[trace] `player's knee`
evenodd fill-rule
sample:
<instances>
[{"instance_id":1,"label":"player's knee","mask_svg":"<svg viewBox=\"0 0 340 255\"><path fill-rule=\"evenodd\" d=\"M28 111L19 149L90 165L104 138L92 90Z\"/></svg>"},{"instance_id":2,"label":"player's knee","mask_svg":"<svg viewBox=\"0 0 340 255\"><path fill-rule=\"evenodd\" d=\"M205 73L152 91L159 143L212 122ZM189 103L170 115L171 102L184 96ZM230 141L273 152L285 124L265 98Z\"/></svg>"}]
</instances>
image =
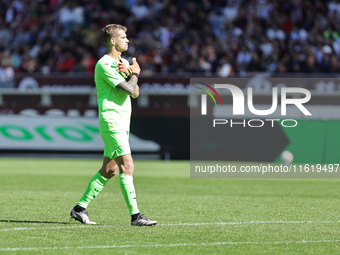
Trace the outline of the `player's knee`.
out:
<instances>
[{"instance_id":1,"label":"player's knee","mask_svg":"<svg viewBox=\"0 0 340 255\"><path fill-rule=\"evenodd\" d=\"M121 173L129 175L132 175L134 170L134 166L133 162L125 162L127 163L123 163L125 164L121 166Z\"/></svg>"},{"instance_id":2,"label":"player's knee","mask_svg":"<svg viewBox=\"0 0 340 255\"><path fill-rule=\"evenodd\" d=\"M108 173L111 177L110 178L116 175L118 170L118 166L114 167L109 168L107 172L108 172Z\"/></svg>"},{"instance_id":3,"label":"player's knee","mask_svg":"<svg viewBox=\"0 0 340 255\"><path fill-rule=\"evenodd\" d=\"M129 171L133 171L134 170L134 166L133 162L129 162L124 164L125 168Z\"/></svg>"},{"instance_id":4,"label":"player's knee","mask_svg":"<svg viewBox=\"0 0 340 255\"><path fill-rule=\"evenodd\" d=\"M116 175L118 170L118 166L112 166L110 167L106 166L106 167L101 169L100 171L103 176L107 178L111 178Z\"/></svg>"}]
</instances>

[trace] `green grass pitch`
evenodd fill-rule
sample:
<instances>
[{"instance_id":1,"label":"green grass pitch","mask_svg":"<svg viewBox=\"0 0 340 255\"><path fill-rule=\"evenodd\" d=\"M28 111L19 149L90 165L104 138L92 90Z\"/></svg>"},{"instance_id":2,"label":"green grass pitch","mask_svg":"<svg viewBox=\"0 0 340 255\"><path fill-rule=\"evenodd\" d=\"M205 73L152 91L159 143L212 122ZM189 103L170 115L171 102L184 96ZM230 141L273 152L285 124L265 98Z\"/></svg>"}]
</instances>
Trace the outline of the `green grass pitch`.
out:
<instances>
[{"instance_id":1,"label":"green grass pitch","mask_svg":"<svg viewBox=\"0 0 340 255\"><path fill-rule=\"evenodd\" d=\"M134 178L139 208L146 217L157 220L159 224L154 227L130 227L130 217L120 190L118 178L114 177L88 207L90 219L97 222L98 226L87 226L75 221L69 221L69 212L82 195L89 181L101 165L101 160L89 159L52 159L0 158L0 254L198 254L340 254L340 179L189 179L189 161L146 161L136 160Z\"/></svg>"}]
</instances>

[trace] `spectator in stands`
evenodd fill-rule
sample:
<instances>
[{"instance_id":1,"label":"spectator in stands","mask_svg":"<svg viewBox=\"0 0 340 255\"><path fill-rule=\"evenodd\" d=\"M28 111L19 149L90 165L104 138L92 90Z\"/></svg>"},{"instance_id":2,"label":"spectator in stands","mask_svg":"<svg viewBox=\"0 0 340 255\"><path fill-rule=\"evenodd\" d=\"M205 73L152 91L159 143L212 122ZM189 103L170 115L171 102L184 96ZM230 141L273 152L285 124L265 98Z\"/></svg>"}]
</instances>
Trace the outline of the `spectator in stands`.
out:
<instances>
[{"instance_id":1,"label":"spectator in stands","mask_svg":"<svg viewBox=\"0 0 340 255\"><path fill-rule=\"evenodd\" d=\"M307 59L303 65L302 66L302 72L305 73L316 73L320 72L320 70L317 65L315 58L313 55L309 55L307 58Z\"/></svg>"},{"instance_id":2,"label":"spectator in stands","mask_svg":"<svg viewBox=\"0 0 340 255\"><path fill-rule=\"evenodd\" d=\"M146 5L144 5L142 0L138 0L136 4L131 7L131 11L134 16L135 14L135 16L137 20L141 20L146 17L149 13L149 10Z\"/></svg>"},{"instance_id":3,"label":"spectator in stands","mask_svg":"<svg viewBox=\"0 0 340 255\"><path fill-rule=\"evenodd\" d=\"M10 57L10 53L9 51L5 51L2 53L0 53L0 60L1 58L0 67L0 87L3 88L10 88L14 87L14 70L12 66Z\"/></svg>"},{"instance_id":4,"label":"spectator in stands","mask_svg":"<svg viewBox=\"0 0 340 255\"><path fill-rule=\"evenodd\" d=\"M80 5L78 5L77 1L66 1L60 9L59 12L59 21L63 28L63 36L67 37L71 37L72 31L77 27L75 26L80 26L84 24L84 7Z\"/></svg>"},{"instance_id":5,"label":"spectator in stands","mask_svg":"<svg viewBox=\"0 0 340 255\"><path fill-rule=\"evenodd\" d=\"M12 38L12 34L6 23L0 18L0 50L2 49L9 48L10 43Z\"/></svg>"},{"instance_id":6,"label":"spectator in stands","mask_svg":"<svg viewBox=\"0 0 340 255\"><path fill-rule=\"evenodd\" d=\"M248 48L246 46L242 46L241 50L237 53L236 62L239 70L244 70L248 65L251 61L252 59L252 55Z\"/></svg>"},{"instance_id":7,"label":"spectator in stands","mask_svg":"<svg viewBox=\"0 0 340 255\"><path fill-rule=\"evenodd\" d=\"M72 70L76 63L76 60L72 52L70 51L66 51L63 59L59 65L59 71L64 72L68 72Z\"/></svg>"},{"instance_id":8,"label":"spectator in stands","mask_svg":"<svg viewBox=\"0 0 340 255\"><path fill-rule=\"evenodd\" d=\"M247 66L247 71L250 72L261 72L265 71L265 69L261 60L258 53L254 51L252 54L252 58L250 62Z\"/></svg>"},{"instance_id":9,"label":"spectator in stands","mask_svg":"<svg viewBox=\"0 0 340 255\"><path fill-rule=\"evenodd\" d=\"M220 64L217 69L218 76L223 77L227 77L233 74L234 74L234 70L232 65L229 60L227 55L226 55L220 60Z\"/></svg>"},{"instance_id":10,"label":"spectator in stands","mask_svg":"<svg viewBox=\"0 0 340 255\"><path fill-rule=\"evenodd\" d=\"M331 57L330 63L331 61L330 71L331 73L335 73L339 74L340 70L338 57L334 54L332 54Z\"/></svg>"},{"instance_id":11,"label":"spectator in stands","mask_svg":"<svg viewBox=\"0 0 340 255\"><path fill-rule=\"evenodd\" d=\"M286 36L282 29L280 29L275 23L271 28L270 26L266 33L267 37L271 40L275 40L277 39L281 41L284 41L286 37Z\"/></svg>"}]
</instances>

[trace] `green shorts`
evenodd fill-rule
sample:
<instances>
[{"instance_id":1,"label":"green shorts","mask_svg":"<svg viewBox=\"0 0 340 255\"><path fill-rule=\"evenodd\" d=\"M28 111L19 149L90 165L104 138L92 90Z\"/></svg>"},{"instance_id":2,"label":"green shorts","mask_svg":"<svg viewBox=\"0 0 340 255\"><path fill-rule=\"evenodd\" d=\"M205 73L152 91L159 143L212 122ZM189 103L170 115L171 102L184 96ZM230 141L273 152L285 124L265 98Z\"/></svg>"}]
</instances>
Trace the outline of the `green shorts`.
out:
<instances>
[{"instance_id":1,"label":"green shorts","mask_svg":"<svg viewBox=\"0 0 340 255\"><path fill-rule=\"evenodd\" d=\"M111 159L131 153L129 142L129 131L117 133L111 132L105 132L101 133L101 135L105 145L104 152L104 157L107 157Z\"/></svg>"}]
</instances>

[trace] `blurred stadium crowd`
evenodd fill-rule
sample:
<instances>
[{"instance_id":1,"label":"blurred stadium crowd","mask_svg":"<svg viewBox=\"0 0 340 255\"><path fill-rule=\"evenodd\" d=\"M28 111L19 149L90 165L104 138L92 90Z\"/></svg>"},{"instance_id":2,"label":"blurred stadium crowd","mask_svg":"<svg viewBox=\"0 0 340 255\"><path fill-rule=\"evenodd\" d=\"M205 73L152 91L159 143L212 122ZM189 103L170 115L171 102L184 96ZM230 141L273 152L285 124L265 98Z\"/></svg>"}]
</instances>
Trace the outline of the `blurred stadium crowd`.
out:
<instances>
[{"instance_id":1,"label":"blurred stadium crowd","mask_svg":"<svg viewBox=\"0 0 340 255\"><path fill-rule=\"evenodd\" d=\"M128 27L129 49L125 57L136 56L145 75L151 75L155 73L198 73L209 75L229 76L235 73L261 72L266 71L282 73L289 72L313 73L318 72L339 72L340 42L340 0L325 1L313 0L148 0L97 0L0 0L0 49L1 69L3 73L22 72L34 73L69 72L85 72L92 73L96 62L107 51L101 39L101 28L110 23L118 23Z\"/></svg>"}]
</instances>

